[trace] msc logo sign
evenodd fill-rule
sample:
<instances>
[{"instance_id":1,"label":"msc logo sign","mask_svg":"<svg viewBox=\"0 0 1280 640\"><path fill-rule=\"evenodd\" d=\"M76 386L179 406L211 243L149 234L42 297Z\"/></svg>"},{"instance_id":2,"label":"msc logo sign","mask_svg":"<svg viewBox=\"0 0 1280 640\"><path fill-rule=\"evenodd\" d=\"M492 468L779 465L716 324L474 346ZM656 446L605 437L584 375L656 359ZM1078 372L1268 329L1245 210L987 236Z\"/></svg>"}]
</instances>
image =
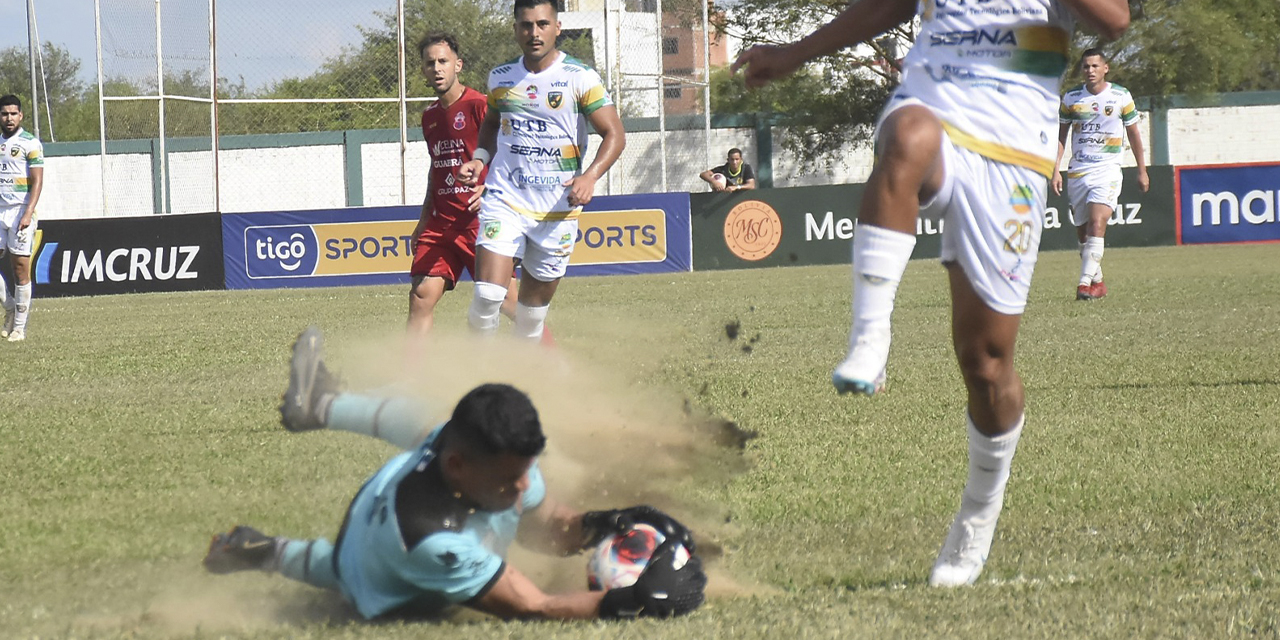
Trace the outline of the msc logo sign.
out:
<instances>
[{"instance_id":1,"label":"msc logo sign","mask_svg":"<svg viewBox=\"0 0 1280 640\"><path fill-rule=\"evenodd\" d=\"M315 274L319 255L317 238L312 225L293 225L285 226L249 227L245 229L245 262L249 278L288 277L309 276Z\"/></svg>"},{"instance_id":2,"label":"msc logo sign","mask_svg":"<svg viewBox=\"0 0 1280 640\"><path fill-rule=\"evenodd\" d=\"M338 275L397 273L408 272L412 258L411 243L412 221L376 221L304 225L252 226L245 228L245 269L250 279L304 277Z\"/></svg>"}]
</instances>

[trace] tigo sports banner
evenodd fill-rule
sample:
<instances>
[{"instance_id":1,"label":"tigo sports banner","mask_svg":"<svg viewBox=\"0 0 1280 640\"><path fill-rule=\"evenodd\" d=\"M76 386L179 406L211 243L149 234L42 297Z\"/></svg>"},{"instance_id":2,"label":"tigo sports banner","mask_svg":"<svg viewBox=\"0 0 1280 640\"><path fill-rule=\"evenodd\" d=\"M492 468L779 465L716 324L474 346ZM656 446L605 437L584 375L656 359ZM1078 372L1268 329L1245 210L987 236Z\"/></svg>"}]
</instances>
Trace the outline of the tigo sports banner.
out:
<instances>
[{"instance_id":1,"label":"tigo sports banner","mask_svg":"<svg viewBox=\"0 0 1280 640\"><path fill-rule=\"evenodd\" d=\"M228 289L329 286L407 282L412 255L410 251L411 237L419 212L418 206L366 208L269 213L224 214L222 229L226 267L226 284Z\"/></svg>"},{"instance_id":2,"label":"tigo sports banner","mask_svg":"<svg viewBox=\"0 0 1280 640\"><path fill-rule=\"evenodd\" d=\"M605 275L688 271L692 269L692 255L690 233L690 201L688 193L669 193L595 197L585 208L579 219L579 234L570 260L569 275Z\"/></svg>"},{"instance_id":3,"label":"tigo sports banner","mask_svg":"<svg viewBox=\"0 0 1280 640\"><path fill-rule=\"evenodd\" d=\"M40 221L38 228L38 243L32 263L32 276L35 283L34 294L39 297L223 289L223 263L219 216L215 213L196 214Z\"/></svg>"},{"instance_id":4,"label":"tigo sports banner","mask_svg":"<svg viewBox=\"0 0 1280 640\"><path fill-rule=\"evenodd\" d=\"M421 209L417 206L389 207L223 215L222 235L225 248L226 287L232 289L406 283L412 259L411 236ZM569 267L569 275L598 275L678 271L691 269L688 194L595 197L579 219L579 233Z\"/></svg>"},{"instance_id":5,"label":"tigo sports banner","mask_svg":"<svg viewBox=\"0 0 1280 640\"><path fill-rule=\"evenodd\" d=\"M1177 233L1179 244L1262 242L1280 242L1280 163L1266 164L1179 167L1176 171Z\"/></svg>"}]
</instances>

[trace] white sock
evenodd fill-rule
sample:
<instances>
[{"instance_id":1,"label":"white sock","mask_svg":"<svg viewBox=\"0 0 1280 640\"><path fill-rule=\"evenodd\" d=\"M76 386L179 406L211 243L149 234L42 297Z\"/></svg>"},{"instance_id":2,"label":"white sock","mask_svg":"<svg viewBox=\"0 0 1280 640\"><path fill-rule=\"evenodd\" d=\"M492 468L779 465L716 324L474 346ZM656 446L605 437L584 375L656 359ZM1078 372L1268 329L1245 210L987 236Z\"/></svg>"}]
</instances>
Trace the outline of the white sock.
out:
<instances>
[{"instance_id":1,"label":"white sock","mask_svg":"<svg viewBox=\"0 0 1280 640\"><path fill-rule=\"evenodd\" d=\"M549 309L549 305L534 307L527 306L522 303L517 303L515 315L513 332L516 337L534 340L539 340L542 336L546 317Z\"/></svg>"},{"instance_id":2,"label":"white sock","mask_svg":"<svg viewBox=\"0 0 1280 640\"><path fill-rule=\"evenodd\" d=\"M1011 464L1025 421L1025 414L1020 416L1014 430L993 438L980 433L966 412L968 436L969 472L963 495L963 507L967 512L982 511L984 517L998 514L1002 507L1006 484L1010 475Z\"/></svg>"},{"instance_id":3,"label":"white sock","mask_svg":"<svg viewBox=\"0 0 1280 640\"><path fill-rule=\"evenodd\" d=\"M1088 285L1101 278L1100 267L1104 251L1104 241L1103 237L1086 236L1081 251L1081 271L1079 285Z\"/></svg>"},{"instance_id":4,"label":"white sock","mask_svg":"<svg viewBox=\"0 0 1280 640\"><path fill-rule=\"evenodd\" d=\"M852 327L850 339L851 349L857 342L857 338L872 330L888 332L898 286L916 243L914 235L860 223L855 229L853 244L853 274Z\"/></svg>"},{"instance_id":5,"label":"white sock","mask_svg":"<svg viewBox=\"0 0 1280 640\"><path fill-rule=\"evenodd\" d=\"M15 288L16 309L14 331L24 331L31 306L32 290L32 285L29 281L26 285L20 285Z\"/></svg>"},{"instance_id":6,"label":"white sock","mask_svg":"<svg viewBox=\"0 0 1280 640\"><path fill-rule=\"evenodd\" d=\"M501 285L479 281L475 285L473 299L469 309L468 320L471 328L481 333L490 334L496 331L499 325L499 316L501 305L507 294L507 288Z\"/></svg>"}]
</instances>

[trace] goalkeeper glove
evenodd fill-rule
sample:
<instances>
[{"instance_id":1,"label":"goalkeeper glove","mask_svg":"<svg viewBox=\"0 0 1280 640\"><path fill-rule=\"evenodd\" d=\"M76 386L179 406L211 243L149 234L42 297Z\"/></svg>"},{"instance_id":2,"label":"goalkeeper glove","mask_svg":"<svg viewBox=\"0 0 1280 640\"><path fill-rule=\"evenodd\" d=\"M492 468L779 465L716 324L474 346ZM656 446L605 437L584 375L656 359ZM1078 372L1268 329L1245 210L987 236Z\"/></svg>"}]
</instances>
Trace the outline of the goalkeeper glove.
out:
<instances>
[{"instance_id":1,"label":"goalkeeper glove","mask_svg":"<svg viewBox=\"0 0 1280 640\"><path fill-rule=\"evenodd\" d=\"M658 509L645 505L616 510L594 511L585 513L582 518L582 527L584 535L583 549L592 548L608 536L625 534L637 524L643 523L652 526L668 540L674 540L685 547L692 556L695 548L691 533L683 524Z\"/></svg>"},{"instance_id":2,"label":"goalkeeper glove","mask_svg":"<svg viewBox=\"0 0 1280 640\"><path fill-rule=\"evenodd\" d=\"M676 567L675 554L677 539L668 537L658 548L633 586L612 589L606 592L600 603L599 613L601 618L612 619L643 617L666 618L690 613L704 602L707 579L699 558L691 556L683 566Z\"/></svg>"}]
</instances>

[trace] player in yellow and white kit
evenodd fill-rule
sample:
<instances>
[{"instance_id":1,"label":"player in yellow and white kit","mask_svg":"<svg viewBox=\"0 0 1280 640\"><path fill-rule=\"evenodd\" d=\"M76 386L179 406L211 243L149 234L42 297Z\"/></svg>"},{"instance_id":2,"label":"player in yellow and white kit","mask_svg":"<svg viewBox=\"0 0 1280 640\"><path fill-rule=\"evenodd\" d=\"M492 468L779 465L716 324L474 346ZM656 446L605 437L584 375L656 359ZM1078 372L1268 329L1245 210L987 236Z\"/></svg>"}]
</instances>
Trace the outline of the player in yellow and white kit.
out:
<instances>
[{"instance_id":1,"label":"player in yellow and white kit","mask_svg":"<svg viewBox=\"0 0 1280 640\"><path fill-rule=\"evenodd\" d=\"M945 217L941 256L950 276L953 344L968 393L969 474L959 508L933 568L929 582L937 587L973 584L985 564L1002 504L1012 459L1024 421L1024 390L1013 364L1015 342L1036 259L1046 202L1047 180L1052 172L1059 79L1066 66L1074 13L1110 38L1126 30L1130 14L1125 0L909 0L862 0L804 39L786 46L755 46L739 56L732 69L744 68L748 87L757 87L794 71L806 61L870 39L919 15L921 31L903 63L903 79L885 108L877 128L877 161L864 192L853 243L853 317L849 355L832 376L838 391L873 394L883 387L890 340L890 320L897 288L915 244L915 224L920 213Z\"/></svg>"},{"instance_id":2,"label":"player in yellow and white kit","mask_svg":"<svg viewBox=\"0 0 1280 640\"><path fill-rule=\"evenodd\" d=\"M14 296L10 300L4 280L0 275L0 300L5 312L4 324L0 331L0 336L12 342L25 340L25 330L31 305L32 287L30 276L30 261L34 246L37 227L36 206L42 190L44 156L41 142L20 127L23 118L20 99L13 95L0 96L0 246L10 254L16 282Z\"/></svg>"},{"instance_id":3,"label":"player in yellow and white kit","mask_svg":"<svg viewBox=\"0 0 1280 640\"><path fill-rule=\"evenodd\" d=\"M485 165L491 160L479 216L476 286L468 316L471 327L484 333L495 331L515 258L521 258L522 272L514 328L517 336L532 339L541 338L549 304L565 271L578 234L577 217L594 194L594 185L613 164L625 147L625 133L617 112L597 73L584 63L559 52L554 45L561 29L556 7L552 0L516 0L514 32L524 55L492 70L489 79L489 109L479 132L479 146L473 158L458 171L464 185L474 184ZM593 163L584 170L581 165L587 148L587 121L603 138Z\"/></svg>"},{"instance_id":4,"label":"player in yellow and white kit","mask_svg":"<svg viewBox=\"0 0 1280 640\"><path fill-rule=\"evenodd\" d=\"M1109 66L1100 49L1092 48L1082 53L1080 67L1086 83L1064 94L1060 108L1059 148L1055 168L1060 164L1067 137L1071 133L1072 153L1068 169L1068 195L1080 245L1081 269L1077 290L1077 300L1091 300L1103 297L1107 292L1101 269L1107 223L1118 203L1122 179L1120 164L1123 151L1123 135L1127 135L1136 160L1139 186L1144 193L1149 189L1149 182L1138 124L1139 117L1131 95L1125 87L1105 81ZM1055 170L1052 183L1055 193L1061 193L1062 175Z\"/></svg>"}]
</instances>

